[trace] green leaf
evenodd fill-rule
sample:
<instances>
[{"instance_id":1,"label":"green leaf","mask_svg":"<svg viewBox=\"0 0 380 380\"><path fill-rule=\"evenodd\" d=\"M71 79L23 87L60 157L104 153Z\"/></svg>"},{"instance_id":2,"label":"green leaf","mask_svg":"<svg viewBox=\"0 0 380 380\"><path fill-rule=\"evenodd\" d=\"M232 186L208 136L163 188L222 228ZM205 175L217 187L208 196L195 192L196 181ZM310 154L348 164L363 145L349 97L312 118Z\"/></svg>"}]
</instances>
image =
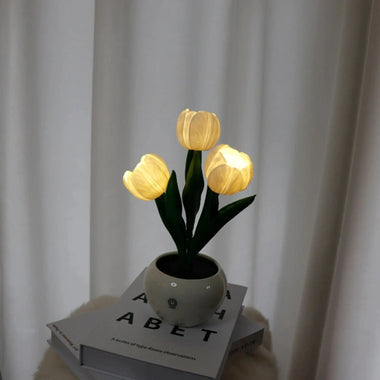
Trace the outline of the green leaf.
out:
<instances>
[{"instance_id":1,"label":"green leaf","mask_svg":"<svg viewBox=\"0 0 380 380\"><path fill-rule=\"evenodd\" d=\"M194 152L194 150L188 150L188 151L185 164L185 180L187 179L188 171L193 158Z\"/></svg>"},{"instance_id":2,"label":"green leaf","mask_svg":"<svg viewBox=\"0 0 380 380\"><path fill-rule=\"evenodd\" d=\"M204 182L202 170L202 151L189 151L187 158L186 165L186 180L185 185L183 191L183 202L186 215L186 219L187 223L186 227L187 229L187 237L191 239L196 216L200 207L201 199L202 192L204 187Z\"/></svg>"},{"instance_id":3,"label":"green leaf","mask_svg":"<svg viewBox=\"0 0 380 380\"><path fill-rule=\"evenodd\" d=\"M199 252L219 231L222 227L246 208L254 201L256 195L254 195L249 197L241 199L230 204L215 212L215 205L211 212L206 212L203 217L203 212L197 227L191 246L191 251L194 255Z\"/></svg>"},{"instance_id":4,"label":"green leaf","mask_svg":"<svg viewBox=\"0 0 380 380\"><path fill-rule=\"evenodd\" d=\"M164 224L176 244L178 252L180 255L184 253L186 248L186 230L185 223L182 217L182 205L175 171L172 171L166 191L162 196L156 199L156 203L159 213Z\"/></svg>"},{"instance_id":5,"label":"green leaf","mask_svg":"<svg viewBox=\"0 0 380 380\"><path fill-rule=\"evenodd\" d=\"M210 234L210 228L213 228L213 225L218 213L219 201L219 194L215 193L208 186L205 200L202 212L199 219L195 232L190 244L190 251L193 255L198 253L203 247L211 239Z\"/></svg>"},{"instance_id":6,"label":"green leaf","mask_svg":"<svg viewBox=\"0 0 380 380\"><path fill-rule=\"evenodd\" d=\"M155 199L155 202L160 216L165 227L166 227L173 239L174 240L175 240L175 236L173 236L171 229L171 227L166 215L165 202L165 193L159 197Z\"/></svg>"},{"instance_id":7,"label":"green leaf","mask_svg":"<svg viewBox=\"0 0 380 380\"><path fill-rule=\"evenodd\" d=\"M238 214L246 208L251 204L252 204L256 196L257 195L253 195L253 196L248 197L234 202L228 205L227 205L218 211L218 216L216 220L217 232L227 223Z\"/></svg>"}]
</instances>

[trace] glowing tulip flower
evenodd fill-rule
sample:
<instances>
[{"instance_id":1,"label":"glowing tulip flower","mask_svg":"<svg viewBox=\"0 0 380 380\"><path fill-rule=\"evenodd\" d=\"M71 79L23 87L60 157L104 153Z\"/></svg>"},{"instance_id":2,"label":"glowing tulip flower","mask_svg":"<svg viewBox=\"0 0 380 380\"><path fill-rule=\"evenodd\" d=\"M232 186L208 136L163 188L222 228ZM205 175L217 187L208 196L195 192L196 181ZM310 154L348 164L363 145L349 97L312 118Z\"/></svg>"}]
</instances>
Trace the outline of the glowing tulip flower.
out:
<instances>
[{"instance_id":1,"label":"glowing tulip flower","mask_svg":"<svg viewBox=\"0 0 380 380\"><path fill-rule=\"evenodd\" d=\"M126 188L136 197L142 200L152 200L161 196L166 190L170 176L169 171L165 162L162 158L154 154L145 154L141 159L133 171L126 171L123 176L123 182Z\"/></svg>"},{"instance_id":2,"label":"glowing tulip flower","mask_svg":"<svg viewBox=\"0 0 380 380\"><path fill-rule=\"evenodd\" d=\"M213 113L202 111L193 111L186 109L180 113L177 122L177 136L180 143L185 149L199 151L208 150L215 146L220 136L220 123L218 117Z\"/></svg>"},{"instance_id":3,"label":"glowing tulip flower","mask_svg":"<svg viewBox=\"0 0 380 380\"><path fill-rule=\"evenodd\" d=\"M228 195L234 194L247 188L253 176L253 165L249 156L232 148L226 144L220 144L211 151L208 155L205 162L205 176L208 182L208 185L212 191L219 194Z\"/></svg>"},{"instance_id":4,"label":"glowing tulip flower","mask_svg":"<svg viewBox=\"0 0 380 380\"><path fill-rule=\"evenodd\" d=\"M185 181L182 193L179 188L176 174L174 170L170 174L164 159L154 154L144 155L133 171L125 171L123 178L123 182L126 188L136 197L142 200L155 200L159 214L165 226L175 243L179 257L179 270L186 276L192 274L195 257L201 250L218 232L225 225L251 204L255 200L255 195L249 196L220 207L219 202L219 194L233 194L246 189L253 177L253 165L250 158L247 154L238 151L225 144L215 146L220 136L220 124L216 115L202 110L197 112L186 109L180 113L177 122L177 137L182 146L188 150L185 165ZM204 172L202 168L202 151L211 149L205 161ZM208 183L205 198L201 197L204 190L204 176Z\"/></svg>"}]
</instances>

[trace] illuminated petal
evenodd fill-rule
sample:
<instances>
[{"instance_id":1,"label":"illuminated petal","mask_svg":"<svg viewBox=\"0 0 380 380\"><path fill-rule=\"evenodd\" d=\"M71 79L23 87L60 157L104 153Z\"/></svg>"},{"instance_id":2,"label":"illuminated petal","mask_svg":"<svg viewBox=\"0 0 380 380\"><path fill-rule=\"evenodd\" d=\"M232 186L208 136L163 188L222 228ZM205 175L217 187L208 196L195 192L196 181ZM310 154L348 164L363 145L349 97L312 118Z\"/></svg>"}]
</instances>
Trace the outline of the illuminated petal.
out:
<instances>
[{"instance_id":1,"label":"illuminated petal","mask_svg":"<svg viewBox=\"0 0 380 380\"><path fill-rule=\"evenodd\" d=\"M210 189L219 194L230 195L246 189L253 177L253 165L248 155L232 148L225 144L221 144L214 148L207 157L205 163L205 175Z\"/></svg>"},{"instance_id":2,"label":"illuminated petal","mask_svg":"<svg viewBox=\"0 0 380 380\"><path fill-rule=\"evenodd\" d=\"M148 198L147 198L142 195L140 189L139 185L137 183L137 188L135 182L135 177L134 173L130 171L126 171L123 176L123 181L124 185L131 193L131 194L140 199L147 201L152 199Z\"/></svg>"},{"instance_id":3,"label":"illuminated petal","mask_svg":"<svg viewBox=\"0 0 380 380\"><path fill-rule=\"evenodd\" d=\"M203 111L191 111L187 109L180 113L177 122L177 137L182 146L190 150L198 150L198 151L211 149L218 142L220 135L220 121L214 113Z\"/></svg>"},{"instance_id":4,"label":"illuminated petal","mask_svg":"<svg viewBox=\"0 0 380 380\"><path fill-rule=\"evenodd\" d=\"M207 179L208 177L210 172L217 167L226 163L224 156L219 152L229 147L227 144L221 144L217 146L211 151L210 151L206 158L205 163L205 175Z\"/></svg>"},{"instance_id":5,"label":"illuminated petal","mask_svg":"<svg viewBox=\"0 0 380 380\"><path fill-rule=\"evenodd\" d=\"M126 188L136 197L142 200L149 200L156 199L164 193L166 189L170 175L169 171L166 164L162 158L154 154L148 154L143 156L133 172L127 171L124 173L123 182Z\"/></svg>"}]
</instances>

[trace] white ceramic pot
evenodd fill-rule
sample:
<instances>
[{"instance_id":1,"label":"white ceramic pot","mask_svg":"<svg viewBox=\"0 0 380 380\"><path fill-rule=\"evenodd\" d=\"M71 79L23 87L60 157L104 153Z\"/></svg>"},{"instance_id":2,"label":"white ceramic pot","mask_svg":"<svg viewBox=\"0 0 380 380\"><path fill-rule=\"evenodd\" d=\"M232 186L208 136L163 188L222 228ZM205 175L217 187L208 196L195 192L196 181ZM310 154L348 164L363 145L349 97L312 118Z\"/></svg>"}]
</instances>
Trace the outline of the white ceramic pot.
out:
<instances>
[{"instance_id":1,"label":"white ceramic pot","mask_svg":"<svg viewBox=\"0 0 380 380\"><path fill-rule=\"evenodd\" d=\"M205 270L206 274L198 274L197 278L183 278L167 274L168 263L173 259L178 258L177 252L170 252L161 255L154 260L148 267L145 274L145 291L148 302L161 319L170 324L186 327L191 327L201 324L209 319L219 307L224 300L227 290L227 282L224 272L216 260L202 254L198 254L195 266L211 267L214 267L213 273L208 276L208 270Z\"/></svg>"}]
</instances>

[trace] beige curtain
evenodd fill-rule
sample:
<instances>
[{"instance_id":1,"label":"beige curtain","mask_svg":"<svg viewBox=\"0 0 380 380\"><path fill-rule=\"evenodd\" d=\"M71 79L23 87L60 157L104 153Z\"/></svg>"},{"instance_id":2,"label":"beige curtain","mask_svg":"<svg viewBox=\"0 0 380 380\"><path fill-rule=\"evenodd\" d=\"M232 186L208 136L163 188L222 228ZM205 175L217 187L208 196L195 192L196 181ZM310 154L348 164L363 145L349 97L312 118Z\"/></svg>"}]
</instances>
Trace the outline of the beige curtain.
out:
<instances>
[{"instance_id":1,"label":"beige curtain","mask_svg":"<svg viewBox=\"0 0 380 380\"><path fill-rule=\"evenodd\" d=\"M281 379L377 380L379 371L380 335L376 333L376 319L380 312L377 294L380 244L379 237L379 131L379 1L337 0L176 1L172 0L50 1L0 0L0 255L0 366L4 379L30 379L47 345L48 331L44 324L62 317L90 297L106 293L118 295L155 256L174 247L157 214L154 203L138 201L124 189L121 178L124 171L133 167L144 153L158 153L181 178L186 153L176 140L175 121L183 108L212 110L221 118L221 141L251 155L255 166L255 178L245 194L258 194L252 207L227 226L203 250L221 262L229 280L250 287L244 303L260 309L270 320Z\"/></svg>"}]
</instances>

